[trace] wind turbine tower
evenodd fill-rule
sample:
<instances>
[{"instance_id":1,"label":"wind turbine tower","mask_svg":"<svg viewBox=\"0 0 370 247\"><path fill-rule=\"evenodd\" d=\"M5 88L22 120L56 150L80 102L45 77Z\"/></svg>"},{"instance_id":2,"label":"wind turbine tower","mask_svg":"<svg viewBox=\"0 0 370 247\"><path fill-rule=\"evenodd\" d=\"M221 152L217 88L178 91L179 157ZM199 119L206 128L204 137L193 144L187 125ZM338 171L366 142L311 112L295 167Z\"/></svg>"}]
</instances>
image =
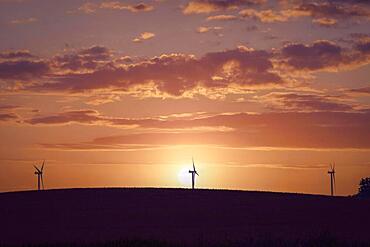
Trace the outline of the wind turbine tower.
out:
<instances>
[{"instance_id":1,"label":"wind turbine tower","mask_svg":"<svg viewBox=\"0 0 370 247\"><path fill-rule=\"evenodd\" d=\"M45 160L44 159L42 166L40 170L37 166L34 165L34 166L36 170L34 173L36 176L37 174L38 180L38 188L39 192L41 189L41 185L42 185L42 189L44 189L43 174L43 172Z\"/></svg>"},{"instance_id":2,"label":"wind turbine tower","mask_svg":"<svg viewBox=\"0 0 370 247\"><path fill-rule=\"evenodd\" d=\"M190 172L192 176L192 189L195 189L195 175L199 176L199 175L196 170L194 163L194 159L192 157L193 169L194 170L189 170L189 174Z\"/></svg>"},{"instance_id":3,"label":"wind turbine tower","mask_svg":"<svg viewBox=\"0 0 370 247\"><path fill-rule=\"evenodd\" d=\"M335 184L335 163L333 166L331 163L330 167L330 171L329 169L328 174L330 174L330 180L331 192L331 196L335 195L334 194Z\"/></svg>"}]
</instances>

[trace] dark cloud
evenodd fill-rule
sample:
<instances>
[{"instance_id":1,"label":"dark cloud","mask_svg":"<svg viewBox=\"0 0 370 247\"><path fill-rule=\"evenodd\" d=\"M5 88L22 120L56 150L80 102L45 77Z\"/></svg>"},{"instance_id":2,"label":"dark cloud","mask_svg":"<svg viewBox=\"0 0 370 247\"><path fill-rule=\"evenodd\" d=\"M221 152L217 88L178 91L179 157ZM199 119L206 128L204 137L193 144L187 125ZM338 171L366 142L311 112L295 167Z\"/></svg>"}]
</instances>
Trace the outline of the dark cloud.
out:
<instances>
[{"instance_id":1,"label":"dark cloud","mask_svg":"<svg viewBox=\"0 0 370 247\"><path fill-rule=\"evenodd\" d=\"M92 46L92 47L84 49L79 50L75 52L63 55L58 55L53 58L51 63L54 68L58 70L76 71L85 70L96 70L99 66L103 66L110 62L112 58L112 52L105 47L101 46Z\"/></svg>"},{"instance_id":2,"label":"dark cloud","mask_svg":"<svg viewBox=\"0 0 370 247\"><path fill-rule=\"evenodd\" d=\"M329 1L315 2L304 2L296 7L297 10L307 12L313 17L318 18L325 18L344 19L354 17L369 17L370 15L369 9L359 6L355 4L344 1Z\"/></svg>"},{"instance_id":3,"label":"dark cloud","mask_svg":"<svg viewBox=\"0 0 370 247\"><path fill-rule=\"evenodd\" d=\"M17 120L18 123L21 123L21 118L16 112L20 111L28 113L35 113L39 112L39 110L34 108L23 106L17 105L3 104L5 105L0 105L0 114L2 118L2 121L6 121Z\"/></svg>"},{"instance_id":4,"label":"dark cloud","mask_svg":"<svg viewBox=\"0 0 370 247\"><path fill-rule=\"evenodd\" d=\"M364 54L370 54L370 39L367 39L367 40L360 42L356 45L357 50Z\"/></svg>"},{"instance_id":5,"label":"dark cloud","mask_svg":"<svg viewBox=\"0 0 370 247\"><path fill-rule=\"evenodd\" d=\"M24 120L24 123L35 125L41 124L44 125L63 125L67 124L76 123L90 125L99 125L117 127L125 127L160 128L177 128L182 126L173 125L171 121L163 121L159 118L148 118L134 119L118 117L110 117L102 115L97 111L88 109L84 109L82 110L74 110L62 112L56 114L40 116L36 116L32 118Z\"/></svg>"},{"instance_id":6,"label":"dark cloud","mask_svg":"<svg viewBox=\"0 0 370 247\"><path fill-rule=\"evenodd\" d=\"M284 81L276 74L271 72L273 66L270 60L272 56L272 54L266 51L260 50L253 50L242 47L241 48L222 52L209 53L200 59L200 66L204 67L208 71L213 72L211 76L219 76L219 80L207 80L205 85L212 86L226 86L231 83L248 86L249 85L280 84Z\"/></svg>"},{"instance_id":7,"label":"dark cloud","mask_svg":"<svg viewBox=\"0 0 370 247\"><path fill-rule=\"evenodd\" d=\"M357 61L361 57L354 57L350 56L338 45L332 42L324 40L320 40L322 41L317 41L310 45L308 45L297 43L289 44L284 46L281 52L282 58L284 63L289 66L296 69L301 70L317 70L324 69L337 68L342 65L347 65Z\"/></svg>"},{"instance_id":8,"label":"dark cloud","mask_svg":"<svg viewBox=\"0 0 370 247\"><path fill-rule=\"evenodd\" d=\"M102 115L96 110L86 109L76 110L66 111L55 114L39 116L24 120L24 123L35 125L62 125L74 123L90 125L99 125L115 127L127 127L131 128L135 127L142 128L170 129L185 128L198 127L202 125L203 123L193 125L191 122L182 120L172 121L174 120L164 120L158 117L156 118L144 118L134 119L119 117L110 117Z\"/></svg>"},{"instance_id":9,"label":"dark cloud","mask_svg":"<svg viewBox=\"0 0 370 247\"><path fill-rule=\"evenodd\" d=\"M22 107L15 105L0 105L0 122L12 121L15 120L19 119L19 116L15 113L13 111Z\"/></svg>"},{"instance_id":10,"label":"dark cloud","mask_svg":"<svg viewBox=\"0 0 370 247\"><path fill-rule=\"evenodd\" d=\"M77 54L84 57L92 60L103 61L110 59L111 55L111 51L107 48L103 46L92 46L92 47L80 50Z\"/></svg>"},{"instance_id":11,"label":"dark cloud","mask_svg":"<svg viewBox=\"0 0 370 247\"><path fill-rule=\"evenodd\" d=\"M247 8L239 12L240 16L246 18L253 18L265 23L274 22L286 22L294 18L310 16L312 18L312 22L315 24L326 27L336 27L339 20L344 21L357 20L355 21L366 20L370 17L370 10L368 5L364 5L354 1L336 1L324 0L322 1L283 1L282 7L281 9L268 7L269 8Z\"/></svg>"},{"instance_id":12,"label":"dark cloud","mask_svg":"<svg viewBox=\"0 0 370 247\"><path fill-rule=\"evenodd\" d=\"M370 5L370 2L367 0L327 0L328 2L333 3L338 3L343 2L341 3L355 4Z\"/></svg>"},{"instance_id":13,"label":"dark cloud","mask_svg":"<svg viewBox=\"0 0 370 247\"><path fill-rule=\"evenodd\" d=\"M275 49L270 51L264 50L256 50L241 46L235 49L207 53L199 58L192 55L180 54L165 54L151 58L131 58L127 56L120 57L108 48L101 46L95 46L75 51L62 55L57 55L48 60L5 60L0 63L0 77L3 81L2 89L6 90L63 93L91 93L100 91L130 94L142 97L192 97L196 94L210 95L217 90L226 96L233 87L242 90L256 88L269 88L283 85L290 80L288 73L303 71L309 72L322 70L329 71L335 71L355 68L369 63L368 45L366 39L353 43L352 49L342 47L333 42L325 40L318 40L311 44L287 43L281 50ZM24 80L20 83L12 87L11 83L17 80ZM277 38L273 36L268 38Z\"/></svg>"},{"instance_id":14,"label":"dark cloud","mask_svg":"<svg viewBox=\"0 0 370 247\"><path fill-rule=\"evenodd\" d=\"M18 119L18 115L17 115L14 113L1 113L0 111L0 122L2 122L14 120Z\"/></svg>"},{"instance_id":15,"label":"dark cloud","mask_svg":"<svg viewBox=\"0 0 370 247\"><path fill-rule=\"evenodd\" d=\"M0 79L13 80L30 80L41 77L42 76L49 72L50 70L48 63L41 61L17 60L19 61L10 61L0 62Z\"/></svg>"},{"instance_id":16,"label":"dark cloud","mask_svg":"<svg viewBox=\"0 0 370 247\"><path fill-rule=\"evenodd\" d=\"M320 111L332 112L333 111L353 111L354 109L352 105L347 103L344 103L334 97L323 95L308 94L286 93L270 93L259 98L264 99L270 109L276 110L305 112Z\"/></svg>"},{"instance_id":17,"label":"dark cloud","mask_svg":"<svg viewBox=\"0 0 370 247\"><path fill-rule=\"evenodd\" d=\"M153 9L153 6L148 5L143 3L138 3L140 4L132 5L131 8L135 11L149 11Z\"/></svg>"},{"instance_id":18,"label":"dark cloud","mask_svg":"<svg viewBox=\"0 0 370 247\"><path fill-rule=\"evenodd\" d=\"M22 107L15 105L0 105L0 112L3 111L14 110Z\"/></svg>"},{"instance_id":19,"label":"dark cloud","mask_svg":"<svg viewBox=\"0 0 370 247\"><path fill-rule=\"evenodd\" d=\"M258 26L256 25L251 25L246 27L246 31L251 32L259 30Z\"/></svg>"},{"instance_id":20,"label":"dark cloud","mask_svg":"<svg viewBox=\"0 0 370 247\"><path fill-rule=\"evenodd\" d=\"M156 129L163 130L175 129L180 130L203 128L214 128L221 131L238 130L246 130L253 127L265 125L266 118L276 121L268 124L271 126L284 125L284 121L288 121L284 116L297 116L301 118L304 116L316 115L312 113L321 112L324 114L316 114L320 119L311 119L315 121L322 119L330 122L332 119L324 117L326 115L335 115L335 113L345 112L350 113L352 109L350 106L319 98L307 95L299 96L292 94L286 94L285 98L281 97L278 99L283 98L282 103L279 103L280 110L283 106L287 113L266 113L258 115L242 113L211 115L199 116L195 115L184 118L167 118L159 117L137 118L114 117L104 116L97 111L89 109L64 111L56 114L35 116L29 119L24 120L24 123L35 125L62 125L74 123L90 125L98 125L122 128ZM296 120L299 124L306 125L305 120ZM276 100L276 95L269 95L269 98ZM262 96L261 100L266 100ZM292 109L296 111L289 111Z\"/></svg>"},{"instance_id":21,"label":"dark cloud","mask_svg":"<svg viewBox=\"0 0 370 247\"><path fill-rule=\"evenodd\" d=\"M2 52L0 54L0 59L23 59L30 58L34 58L36 57L29 52L30 51L24 50L20 50L16 51L12 51Z\"/></svg>"},{"instance_id":22,"label":"dark cloud","mask_svg":"<svg viewBox=\"0 0 370 247\"><path fill-rule=\"evenodd\" d=\"M40 84L27 88L28 90L47 91L63 91L78 92L97 89L110 89L114 90L127 91L136 86L143 85L151 83L155 89L163 93L175 96L180 96L198 86L213 88L226 88L231 84L233 84L245 87L249 86L264 86L272 84L280 84L284 82L278 75L272 72L273 66L270 60L272 54L266 51L253 50L242 47L236 49L219 52L209 53L198 59L193 56L181 54L173 54L156 57L134 64L123 67L107 67L88 73L69 74L55 77L53 83L46 83Z\"/></svg>"},{"instance_id":23,"label":"dark cloud","mask_svg":"<svg viewBox=\"0 0 370 247\"><path fill-rule=\"evenodd\" d=\"M370 38L370 33L350 33L349 36L354 39L357 40L365 39Z\"/></svg>"},{"instance_id":24,"label":"dark cloud","mask_svg":"<svg viewBox=\"0 0 370 247\"><path fill-rule=\"evenodd\" d=\"M358 94L366 95L370 95L370 87L365 87L361 88L357 88L348 90L349 93Z\"/></svg>"},{"instance_id":25,"label":"dark cloud","mask_svg":"<svg viewBox=\"0 0 370 247\"><path fill-rule=\"evenodd\" d=\"M86 124L90 124L94 123L99 120L98 114L96 111L92 110L74 110L76 111L71 111L63 112L58 114L45 116L37 116L33 118L24 121L27 123L34 125L37 124L66 124L74 122Z\"/></svg>"}]
</instances>

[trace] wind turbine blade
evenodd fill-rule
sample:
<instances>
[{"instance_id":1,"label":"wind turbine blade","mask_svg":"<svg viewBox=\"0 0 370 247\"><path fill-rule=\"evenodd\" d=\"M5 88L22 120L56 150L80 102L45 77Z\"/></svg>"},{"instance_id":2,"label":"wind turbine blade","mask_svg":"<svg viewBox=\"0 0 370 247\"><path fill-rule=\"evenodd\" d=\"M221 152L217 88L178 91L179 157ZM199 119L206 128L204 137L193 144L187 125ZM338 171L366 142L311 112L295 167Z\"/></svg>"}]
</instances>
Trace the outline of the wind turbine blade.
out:
<instances>
[{"instance_id":1,"label":"wind turbine blade","mask_svg":"<svg viewBox=\"0 0 370 247\"><path fill-rule=\"evenodd\" d=\"M45 160L44 159L41 169L41 173L43 171Z\"/></svg>"},{"instance_id":2,"label":"wind turbine blade","mask_svg":"<svg viewBox=\"0 0 370 247\"><path fill-rule=\"evenodd\" d=\"M199 175L196 170L195 173L198 177Z\"/></svg>"},{"instance_id":3,"label":"wind turbine blade","mask_svg":"<svg viewBox=\"0 0 370 247\"><path fill-rule=\"evenodd\" d=\"M42 172L37 168L38 167L34 165L34 167L38 172Z\"/></svg>"},{"instance_id":4,"label":"wind turbine blade","mask_svg":"<svg viewBox=\"0 0 370 247\"><path fill-rule=\"evenodd\" d=\"M42 189L44 189L44 186L43 177L41 173L41 177Z\"/></svg>"},{"instance_id":5,"label":"wind turbine blade","mask_svg":"<svg viewBox=\"0 0 370 247\"><path fill-rule=\"evenodd\" d=\"M194 161L193 157L192 159L193 165L193 171L196 171Z\"/></svg>"}]
</instances>

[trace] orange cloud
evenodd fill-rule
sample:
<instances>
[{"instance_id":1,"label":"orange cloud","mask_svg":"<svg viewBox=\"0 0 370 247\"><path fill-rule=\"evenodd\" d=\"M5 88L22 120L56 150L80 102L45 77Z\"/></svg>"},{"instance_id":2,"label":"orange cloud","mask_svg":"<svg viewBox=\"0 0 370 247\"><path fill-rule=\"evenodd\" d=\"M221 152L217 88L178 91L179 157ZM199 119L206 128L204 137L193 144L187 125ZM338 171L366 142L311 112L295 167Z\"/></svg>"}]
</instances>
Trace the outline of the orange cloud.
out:
<instances>
[{"instance_id":1,"label":"orange cloud","mask_svg":"<svg viewBox=\"0 0 370 247\"><path fill-rule=\"evenodd\" d=\"M152 10L155 8L152 6L144 3L132 4L126 4L116 1L105 1L100 4L88 2L85 3L78 8L78 10L83 12L87 14L91 14L96 12L99 9L122 10L127 10L131 12L147 12Z\"/></svg>"},{"instance_id":2,"label":"orange cloud","mask_svg":"<svg viewBox=\"0 0 370 247\"><path fill-rule=\"evenodd\" d=\"M145 32L141 33L139 37L134 38L132 41L137 43L142 42L142 41L151 39L155 37L155 34L151 32Z\"/></svg>"},{"instance_id":3,"label":"orange cloud","mask_svg":"<svg viewBox=\"0 0 370 247\"><path fill-rule=\"evenodd\" d=\"M224 29L221 27L208 27L200 26L202 27L198 27L197 30L198 33L206 33L210 31L218 31Z\"/></svg>"},{"instance_id":4,"label":"orange cloud","mask_svg":"<svg viewBox=\"0 0 370 247\"><path fill-rule=\"evenodd\" d=\"M287 9L289 10L276 11L270 10L272 9L257 11L259 10L251 9L245 9L239 12L239 13L242 17L247 18L253 18L265 23L280 22L285 22L294 17L306 16L310 14L303 11L295 10Z\"/></svg>"},{"instance_id":5,"label":"orange cloud","mask_svg":"<svg viewBox=\"0 0 370 247\"><path fill-rule=\"evenodd\" d=\"M214 15L216 16L211 16L207 17L207 21L225 21L236 20L237 18L236 16L232 15Z\"/></svg>"},{"instance_id":6,"label":"orange cloud","mask_svg":"<svg viewBox=\"0 0 370 247\"><path fill-rule=\"evenodd\" d=\"M333 26L337 24L339 22L335 19L329 18L320 18L316 19L313 19L312 22L319 25L324 26Z\"/></svg>"},{"instance_id":7,"label":"orange cloud","mask_svg":"<svg viewBox=\"0 0 370 247\"><path fill-rule=\"evenodd\" d=\"M38 21L38 19L33 17L29 17L31 18L20 19L16 19L11 21L11 24L17 24L15 25L22 24L28 24L33 23Z\"/></svg>"},{"instance_id":8,"label":"orange cloud","mask_svg":"<svg viewBox=\"0 0 370 247\"><path fill-rule=\"evenodd\" d=\"M116 1L109 1L107 2L103 2L100 6L100 8L107 9L124 10L128 10L132 12L145 12L150 11L154 9L154 7L146 4L144 3L142 3L131 5L124 4L120 2Z\"/></svg>"},{"instance_id":9,"label":"orange cloud","mask_svg":"<svg viewBox=\"0 0 370 247\"><path fill-rule=\"evenodd\" d=\"M189 2L188 2L186 6L183 8L183 13L188 15L189 14L206 14L218 11L230 9L236 9L241 6L248 5L260 4L264 2L265 1L259 0L194 0Z\"/></svg>"},{"instance_id":10,"label":"orange cloud","mask_svg":"<svg viewBox=\"0 0 370 247\"><path fill-rule=\"evenodd\" d=\"M78 8L78 10L87 14L90 14L95 13L98 7L98 5L94 3L87 2L85 3Z\"/></svg>"}]
</instances>

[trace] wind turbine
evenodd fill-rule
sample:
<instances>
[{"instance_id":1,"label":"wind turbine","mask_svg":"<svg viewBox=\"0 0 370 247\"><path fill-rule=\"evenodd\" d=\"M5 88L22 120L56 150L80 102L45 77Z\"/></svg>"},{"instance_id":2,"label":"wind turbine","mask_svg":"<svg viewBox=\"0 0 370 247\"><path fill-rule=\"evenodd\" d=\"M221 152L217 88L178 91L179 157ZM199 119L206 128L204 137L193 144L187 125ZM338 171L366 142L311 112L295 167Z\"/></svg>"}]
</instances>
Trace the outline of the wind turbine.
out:
<instances>
[{"instance_id":1,"label":"wind turbine","mask_svg":"<svg viewBox=\"0 0 370 247\"><path fill-rule=\"evenodd\" d=\"M34 166L36 170L34 174L37 175L38 179L38 190L41 190L40 183L40 181L42 185L42 189L44 189L43 174L43 170L45 161L44 159L42 166L40 170L37 166L34 165Z\"/></svg>"},{"instance_id":2,"label":"wind turbine","mask_svg":"<svg viewBox=\"0 0 370 247\"><path fill-rule=\"evenodd\" d=\"M335 195L334 194L335 186L335 162L334 165L330 164L330 171L329 169L328 174L330 174L331 190L331 196Z\"/></svg>"},{"instance_id":3,"label":"wind turbine","mask_svg":"<svg viewBox=\"0 0 370 247\"><path fill-rule=\"evenodd\" d=\"M194 189L195 185L195 173L198 177L199 175L196 170L194 163L194 159L192 157L193 169L194 170L189 170L189 173L193 174L192 175L192 189Z\"/></svg>"}]
</instances>

